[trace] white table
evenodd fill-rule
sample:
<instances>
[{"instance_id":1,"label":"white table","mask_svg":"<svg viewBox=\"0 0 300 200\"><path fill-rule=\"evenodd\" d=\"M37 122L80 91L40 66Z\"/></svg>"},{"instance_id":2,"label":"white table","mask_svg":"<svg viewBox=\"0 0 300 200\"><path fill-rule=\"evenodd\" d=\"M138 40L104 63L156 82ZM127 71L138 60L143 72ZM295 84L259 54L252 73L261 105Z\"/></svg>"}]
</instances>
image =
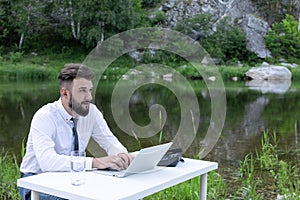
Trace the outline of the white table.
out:
<instances>
[{"instance_id":1,"label":"white table","mask_svg":"<svg viewBox=\"0 0 300 200\"><path fill-rule=\"evenodd\" d=\"M70 172L49 172L23 178L17 179L17 185L32 190L32 199L35 200L39 199L39 193L46 193L60 197L75 200L80 200L87 199L85 200L116 199L139 199L180 183L193 178L197 176L201 176L200 181L200 199L205 200L207 193L207 173L218 168L218 163L184 158L184 162L179 164L175 167L163 167L161 169L151 173L147 173L137 174L122 178L103 175L92 172L86 172L85 184L80 186L73 186L70 182Z\"/></svg>"}]
</instances>

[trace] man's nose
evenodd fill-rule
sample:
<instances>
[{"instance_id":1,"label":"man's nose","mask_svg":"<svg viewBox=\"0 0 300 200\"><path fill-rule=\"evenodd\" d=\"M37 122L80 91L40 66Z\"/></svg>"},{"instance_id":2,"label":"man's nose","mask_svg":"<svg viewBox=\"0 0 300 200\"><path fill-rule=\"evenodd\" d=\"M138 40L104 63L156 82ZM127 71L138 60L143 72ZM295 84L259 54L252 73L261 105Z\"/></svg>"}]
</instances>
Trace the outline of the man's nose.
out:
<instances>
[{"instance_id":1,"label":"man's nose","mask_svg":"<svg viewBox=\"0 0 300 200\"><path fill-rule=\"evenodd\" d=\"M93 99L92 95L92 91L88 91L85 97L85 98L87 101L91 101Z\"/></svg>"}]
</instances>

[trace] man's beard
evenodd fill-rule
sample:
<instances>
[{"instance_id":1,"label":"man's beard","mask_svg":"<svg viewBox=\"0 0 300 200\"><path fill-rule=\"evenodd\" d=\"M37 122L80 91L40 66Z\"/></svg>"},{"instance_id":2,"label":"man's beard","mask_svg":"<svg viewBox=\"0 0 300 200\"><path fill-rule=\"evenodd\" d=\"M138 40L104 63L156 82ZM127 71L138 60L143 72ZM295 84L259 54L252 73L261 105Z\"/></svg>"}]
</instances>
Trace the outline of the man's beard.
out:
<instances>
[{"instance_id":1,"label":"man's beard","mask_svg":"<svg viewBox=\"0 0 300 200\"><path fill-rule=\"evenodd\" d=\"M88 109L84 109L81 105L82 104L73 99L72 94L70 96L69 107L79 115L84 116L86 116L89 112L89 107L86 108Z\"/></svg>"}]
</instances>

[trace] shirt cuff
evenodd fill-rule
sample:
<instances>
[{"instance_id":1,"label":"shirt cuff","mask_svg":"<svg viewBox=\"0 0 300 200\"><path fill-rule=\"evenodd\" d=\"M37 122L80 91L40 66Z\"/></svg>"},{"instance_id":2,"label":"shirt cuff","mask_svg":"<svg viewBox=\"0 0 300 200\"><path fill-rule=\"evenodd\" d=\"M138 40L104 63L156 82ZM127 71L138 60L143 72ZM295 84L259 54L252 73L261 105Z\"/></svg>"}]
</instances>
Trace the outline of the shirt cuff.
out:
<instances>
[{"instance_id":1,"label":"shirt cuff","mask_svg":"<svg viewBox=\"0 0 300 200\"><path fill-rule=\"evenodd\" d=\"M86 170L92 170L92 164L93 158L91 157L86 157Z\"/></svg>"}]
</instances>

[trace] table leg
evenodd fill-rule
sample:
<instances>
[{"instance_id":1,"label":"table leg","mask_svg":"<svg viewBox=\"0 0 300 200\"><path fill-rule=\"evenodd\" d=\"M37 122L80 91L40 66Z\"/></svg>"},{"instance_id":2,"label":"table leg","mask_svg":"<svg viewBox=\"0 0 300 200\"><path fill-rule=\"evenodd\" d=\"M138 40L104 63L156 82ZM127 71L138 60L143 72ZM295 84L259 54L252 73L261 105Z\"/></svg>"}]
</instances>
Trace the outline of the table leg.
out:
<instances>
[{"instance_id":1,"label":"table leg","mask_svg":"<svg viewBox=\"0 0 300 200\"><path fill-rule=\"evenodd\" d=\"M207 192L207 173L200 176L200 199L202 200L206 200Z\"/></svg>"},{"instance_id":2,"label":"table leg","mask_svg":"<svg viewBox=\"0 0 300 200\"><path fill-rule=\"evenodd\" d=\"M31 200L39 200L39 192L31 190Z\"/></svg>"}]
</instances>

